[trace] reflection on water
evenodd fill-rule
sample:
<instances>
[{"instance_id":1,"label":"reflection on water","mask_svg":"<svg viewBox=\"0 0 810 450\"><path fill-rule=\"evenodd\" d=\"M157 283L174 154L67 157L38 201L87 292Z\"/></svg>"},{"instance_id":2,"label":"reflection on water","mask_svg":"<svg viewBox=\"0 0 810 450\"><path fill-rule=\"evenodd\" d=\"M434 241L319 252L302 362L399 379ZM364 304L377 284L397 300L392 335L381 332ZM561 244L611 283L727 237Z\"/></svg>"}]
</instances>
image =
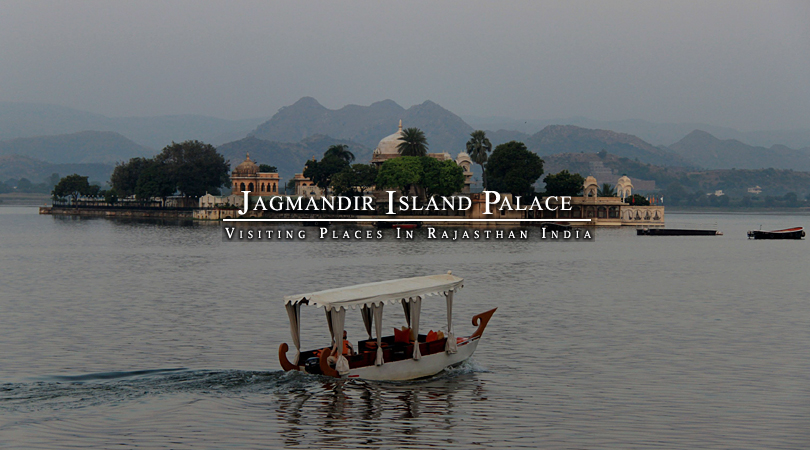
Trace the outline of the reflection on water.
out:
<instances>
[{"instance_id":1,"label":"reflection on water","mask_svg":"<svg viewBox=\"0 0 810 450\"><path fill-rule=\"evenodd\" d=\"M289 241L265 243L223 243L218 225L171 221L83 219L36 215L36 208L0 208L0 447L23 448L431 448L805 448L810 440L810 285L806 274L810 261L808 242L748 241L746 230L807 226L806 216L682 216L683 222L716 222L724 237L638 237L629 229L597 229L595 242L426 240L419 232L413 241ZM286 294L401 277L447 272L465 277L465 287L456 297L454 317L457 334L472 332L471 316L498 306L473 361L431 379L408 383L345 382L279 371L276 353L279 343L290 342L288 321L280 300ZM302 346L321 347L329 338L322 311L302 308ZM445 325L444 302L423 302L423 327L437 330ZM359 313L345 317L349 337L365 335ZM386 309L383 328L404 325L401 308Z\"/></svg>"}]
</instances>

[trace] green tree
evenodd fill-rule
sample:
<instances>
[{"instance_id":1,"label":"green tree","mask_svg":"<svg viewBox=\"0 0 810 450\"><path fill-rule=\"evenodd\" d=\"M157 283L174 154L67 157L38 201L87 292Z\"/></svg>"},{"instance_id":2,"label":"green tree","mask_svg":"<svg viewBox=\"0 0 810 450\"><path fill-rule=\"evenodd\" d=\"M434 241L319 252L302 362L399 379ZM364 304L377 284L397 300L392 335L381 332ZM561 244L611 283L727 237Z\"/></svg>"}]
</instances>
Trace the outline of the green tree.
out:
<instances>
[{"instance_id":1,"label":"green tree","mask_svg":"<svg viewBox=\"0 0 810 450\"><path fill-rule=\"evenodd\" d=\"M570 197L580 196L584 187L584 178L578 173L570 174L567 169L555 174L549 174L543 180L546 186L545 191L545 196L572 196Z\"/></svg>"},{"instance_id":2,"label":"green tree","mask_svg":"<svg viewBox=\"0 0 810 450\"><path fill-rule=\"evenodd\" d=\"M529 151L523 143L516 141L511 141L504 144L498 145L488 159L485 171L491 189L500 192L506 192L516 195L531 195L534 191L532 185L543 173L543 160L533 152Z\"/></svg>"},{"instance_id":3,"label":"green tree","mask_svg":"<svg viewBox=\"0 0 810 450\"><path fill-rule=\"evenodd\" d=\"M348 150L349 146L342 144L336 144L330 146L324 154L324 157L333 156L344 160L348 163L354 162L355 158L354 154Z\"/></svg>"},{"instance_id":4,"label":"green tree","mask_svg":"<svg viewBox=\"0 0 810 450\"><path fill-rule=\"evenodd\" d=\"M118 163L114 169L110 180L110 184L117 192L121 197L128 197L135 194L136 187L143 168L148 164L150 160L145 158L133 158L125 163Z\"/></svg>"},{"instance_id":5,"label":"green tree","mask_svg":"<svg viewBox=\"0 0 810 450\"><path fill-rule=\"evenodd\" d=\"M651 204L650 203L645 197L638 194L633 194L633 195L625 200L625 203L638 206L648 206Z\"/></svg>"},{"instance_id":6,"label":"green tree","mask_svg":"<svg viewBox=\"0 0 810 450\"><path fill-rule=\"evenodd\" d=\"M155 161L166 165L170 179L180 193L186 197L198 198L208 192L218 195L222 186L229 184L229 164L222 155L217 152L214 146L195 140L190 140L179 143L172 142L169 146L165 147L161 153L155 157Z\"/></svg>"},{"instance_id":7,"label":"green tree","mask_svg":"<svg viewBox=\"0 0 810 450\"><path fill-rule=\"evenodd\" d=\"M614 188L611 184L607 183L603 183L603 184L599 190L598 189L597 195L600 197L614 197L616 196L616 192Z\"/></svg>"},{"instance_id":8,"label":"green tree","mask_svg":"<svg viewBox=\"0 0 810 450\"><path fill-rule=\"evenodd\" d=\"M492 151L492 145L483 130L476 130L471 133L471 138L466 144L467 153L469 154L472 161L481 166L483 174L482 173L482 178L484 190L487 190L487 183L485 167L488 158L488 154Z\"/></svg>"},{"instance_id":9,"label":"green tree","mask_svg":"<svg viewBox=\"0 0 810 450\"><path fill-rule=\"evenodd\" d=\"M109 189L103 192L105 202L109 204L116 204L119 200L117 192L114 187Z\"/></svg>"},{"instance_id":10,"label":"green tree","mask_svg":"<svg viewBox=\"0 0 810 450\"><path fill-rule=\"evenodd\" d=\"M408 196L411 186L418 185L423 178L423 166L419 157L402 156L402 157L389 159L383 163L379 170L375 184L380 189L397 188L404 194Z\"/></svg>"},{"instance_id":11,"label":"green tree","mask_svg":"<svg viewBox=\"0 0 810 450\"><path fill-rule=\"evenodd\" d=\"M339 157L330 155L324 157L321 161L310 160L305 163L305 167L303 175L311 180L326 193L331 183L334 176L349 167L349 164L346 160Z\"/></svg>"},{"instance_id":12,"label":"green tree","mask_svg":"<svg viewBox=\"0 0 810 450\"><path fill-rule=\"evenodd\" d=\"M429 157L421 157L420 162L422 166L422 178L419 183L425 190L426 197L429 198L435 195L446 196L450 196L461 191L464 186L464 174L463 169L452 160L438 161L437 159Z\"/></svg>"},{"instance_id":13,"label":"green tree","mask_svg":"<svg viewBox=\"0 0 810 450\"><path fill-rule=\"evenodd\" d=\"M142 169L136 185L135 192L136 197L141 200L148 200L154 197L161 198L165 203L165 198L171 195L175 192L175 182L172 177L171 170L168 164L154 160L149 160Z\"/></svg>"},{"instance_id":14,"label":"green tree","mask_svg":"<svg viewBox=\"0 0 810 450\"><path fill-rule=\"evenodd\" d=\"M89 176L81 176L77 174L72 174L61 179L53 189L52 194L55 198L63 198L68 197L72 198L74 205L79 197L89 195L94 191L88 181Z\"/></svg>"},{"instance_id":15,"label":"green tree","mask_svg":"<svg viewBox=\"0 0 810 450\"><path fill-rule=\"evenodd\" d=\"M408 128L403 130L401 139L402 141L397 148L401 156L427 156L428 144L424 132L417 128Z\"/></svg>"},{"instance_id":16,"label":"green tree","mask_svg":"<svg viewBox=\"0 0 810 450\"><path fill-rule=\"evenodd\" d=\"M270 165L266 164L259 164L259 172L268 173L277 173L278 171L277 167L275 166Z\"/></svg>"},{"instance_id":17,"label":"green tree","mask_svg":"<svg viewBox=\"0 0 810 450\"><path fill-rule=\"evenodd\" d=\"M375 166L368 164L354 164L334 176L330 186L333 191L339 195L351 195L358 194L375 185L378 171Z\"/></svg>"},{"instance_id":18,"label":"green tree","mask_svg":"<svg viewBox=\"0 0 810 450\"><path fill-rule=\"evenodd\" d=\"M296 183L295 179L290 178L288 181L285 185L285 194L290 195L294 194L295 192L295 187Z\"/></svg>"}]
</instances>

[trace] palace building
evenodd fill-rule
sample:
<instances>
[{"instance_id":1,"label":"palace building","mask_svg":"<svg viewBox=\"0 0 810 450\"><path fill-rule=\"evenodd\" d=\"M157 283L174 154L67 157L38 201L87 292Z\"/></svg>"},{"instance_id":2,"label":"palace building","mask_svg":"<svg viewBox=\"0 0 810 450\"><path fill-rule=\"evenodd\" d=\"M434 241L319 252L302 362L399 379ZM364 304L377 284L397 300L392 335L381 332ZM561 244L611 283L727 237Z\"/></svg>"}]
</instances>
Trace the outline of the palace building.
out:
<instances>
[{"instance_id":1,"label":"palace building","mask_svg":"<svg viewBox=\"0 0 810 450\"><path fill-rule=\"evenodd\" d=\"M280 179L278 173L270 172L260 172L257 164L251 160L247 152L246 160L239 164L233 171L231 175L232 189L232 193L236 195L242 195L242 191L249 191L251 196L279 195L278 187Z\"/></svg>"}]
</instances>

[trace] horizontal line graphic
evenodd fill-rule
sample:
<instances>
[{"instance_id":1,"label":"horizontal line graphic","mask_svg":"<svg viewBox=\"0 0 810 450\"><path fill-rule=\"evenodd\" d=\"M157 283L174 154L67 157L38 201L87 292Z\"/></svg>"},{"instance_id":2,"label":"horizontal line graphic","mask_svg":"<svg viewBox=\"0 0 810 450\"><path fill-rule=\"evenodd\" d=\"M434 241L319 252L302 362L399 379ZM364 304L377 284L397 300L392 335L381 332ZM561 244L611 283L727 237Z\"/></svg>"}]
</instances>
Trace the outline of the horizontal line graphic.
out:
<instances>
[{"instance_id":1,"label":"horizontal line graphic","mask_svg":"<svg viewBox=\"0 0 810 450\"><path fill-rule=\"evenodd\" d=\"M435 218L413 219L392 219L388 218L384 219L330 219L326 218L322 219L269 219L247 218L224 218L223 222L591 222L591 219L469 219L447 218L443 219Z\"/></svg>"}]
</instances>

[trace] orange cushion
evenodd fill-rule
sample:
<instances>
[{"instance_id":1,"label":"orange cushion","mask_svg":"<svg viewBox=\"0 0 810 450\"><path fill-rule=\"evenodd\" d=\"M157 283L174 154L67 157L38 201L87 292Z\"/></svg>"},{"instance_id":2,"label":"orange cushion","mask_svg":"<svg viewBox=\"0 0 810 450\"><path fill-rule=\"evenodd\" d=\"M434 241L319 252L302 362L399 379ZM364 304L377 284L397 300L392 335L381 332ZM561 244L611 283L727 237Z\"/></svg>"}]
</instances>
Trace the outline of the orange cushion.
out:
<instances>
[{"instance_id":1,"label":"orange cushion","mask_svg":"<svg viewBox=\"0 0 810 450\"><path fill-rule=\"evenodd\" d=\"M426 337L426 342L431 342L439 340L438 335L436 332L431 330L432 331L429 331Z\"/></svg>"},{"instance_id":2,"label":"orange cushion","mask_svg":"<svg viewBox=\"0 0 810 450\"><path fill-rule=\"evenodd\" d=\"M406 329L402 330L394 328L394 339L395 343L410 343L410 329Z\"/></svg>"}]
</instances>

